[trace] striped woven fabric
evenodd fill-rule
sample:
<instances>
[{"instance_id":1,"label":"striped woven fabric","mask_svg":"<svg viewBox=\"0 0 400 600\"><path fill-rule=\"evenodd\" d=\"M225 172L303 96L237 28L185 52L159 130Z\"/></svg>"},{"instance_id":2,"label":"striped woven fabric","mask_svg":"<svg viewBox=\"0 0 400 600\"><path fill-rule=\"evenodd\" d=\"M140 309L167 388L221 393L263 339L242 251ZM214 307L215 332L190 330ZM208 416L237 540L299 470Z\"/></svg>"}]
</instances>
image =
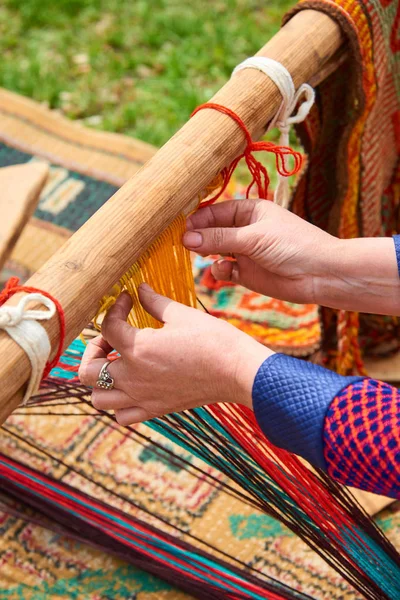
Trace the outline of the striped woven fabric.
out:
<instances>
[{"instance_id":1,"label":"striped woven fabric","mask_svg":"<svg viewBox=\"0 0 400 600\"><path fill-rule=\"evenodd\" d=\"M318 88L317 102L307 122L297 130L309 156L309 165L296 189L292 205L295 212L334 234L344 238L391 235L399 231L399 211L400 94L399 41L400 9L398 0L301 0L285 20L301 10L312 8L325 12L337 20L348 40L348 60ZM361 350L377 354L399 349L400 331L397 320L366 315L357 315L323 309L322 313L325 333L325 347L333 365L343 374L362 369ZM362 331L357 344L357 330Z\"/></svg>"}]
</instances>

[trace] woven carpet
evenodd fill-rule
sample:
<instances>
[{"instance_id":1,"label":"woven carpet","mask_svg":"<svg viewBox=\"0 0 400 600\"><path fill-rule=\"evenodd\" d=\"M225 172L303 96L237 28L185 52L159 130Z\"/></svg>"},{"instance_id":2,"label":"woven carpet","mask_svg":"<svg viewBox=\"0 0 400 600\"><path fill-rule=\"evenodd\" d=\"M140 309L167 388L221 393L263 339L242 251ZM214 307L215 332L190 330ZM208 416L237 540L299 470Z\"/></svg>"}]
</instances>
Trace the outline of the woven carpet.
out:
<instances>
[{"instance_id":1,"label":"woven carpet","mask_svg":"<svg viewBox=\"0 0 400 600\"><path fill-rule=\"evenodd\" d=\"M0 452L105 500L116 507L128 510L124 497L136 500L135 516L175 535L178 526L182 538L218 555L223 551L254 568L320 600L353 600L357 597L345 582L290 532L273 519L256 511L223 491L161 456L145 441L141 444L125 438L118 427L109 427L100 419L78 416L38 416L33 408L30 416L14 414L7 422L7 430L0 430ZM154 150L146 144L117 135L95 132L68 122L30 101L0 89L0 167L35 160L47 160L51 165L51 176L42 194L38 210L28 225L2 275L3 280L13 273L24 279L41 266L52 253L111 196L113 192L153 154ZM83 598L92 600L107 599L183 599L189 597L164 582L80 541L68 539L49 522L47 528L35 521L40 517L25 506L13 503L13 511L0 512L0 598L32 600ZM199 261L195 265L199 294L213 312L228 319L265 343L295 354L308 355L319 347L320 329L317 306L302 307L274 301L231 286L215 286L209 275L209 264ZM394 543L400 547L400 506L395 505L379 515L379 522ZM198 461L152 432L152 438L196 465ZM218 483L224 476L210 468ZM137 431L149 434L145 425L139 425ZM83 477L89 473L95 483L90 483ZM5 494L0 501L10 503ZM192 535L205 543L194 542ZM33 523L20 517L25 514Z\"/></svg>"}]
</instances>

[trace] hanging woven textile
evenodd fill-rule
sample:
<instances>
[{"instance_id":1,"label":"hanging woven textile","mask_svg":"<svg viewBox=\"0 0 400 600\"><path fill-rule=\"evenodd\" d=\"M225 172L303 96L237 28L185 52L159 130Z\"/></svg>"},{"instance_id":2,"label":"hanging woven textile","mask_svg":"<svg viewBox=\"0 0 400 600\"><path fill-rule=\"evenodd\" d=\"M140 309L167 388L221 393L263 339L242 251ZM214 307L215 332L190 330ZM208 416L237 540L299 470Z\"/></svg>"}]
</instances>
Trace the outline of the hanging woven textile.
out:
<instances>
[{"instance_id":1,"label":"hanging woven textile","mask_svg":"<svg viewBox=\"0 0 400 600\"><path fill-rule=\"evenodd\" d=\"M338 19L345 34L350 51L355 60L346 61L319 86L317 102L308 121L297 126L299 135L308 155L309 167L296 189L292 202L292 210L327 231L342 238L361 237L390 236L398 232L399 125L399 46L398 42L399 6L397 0L323 1L301 1L285 18L285 22L300 10L315 8ZM397 318L350 313L322 308L325 333L324 345L330 364L341 373L363 372L362 353L379 356L398 350L399 331Z\"/></svg>"},{"instance_id":2,"label":"hanging woven textile","mask_svg":"<svg viewBox=\"0 0 400 600\"><path fill-rule=\"evenodd\" d=\"M79 444L74 447L74 460L56 442L49 453L42 440L24 429L47 414L44 435L48 436L51 419L87 420L101 446L105 431L111 431L120 444L140 445L204 488L204 494L217 487L228 497L277 520L296 534L365 599L400 598L400 555L345 488L331 480L322 470L309 468L297 457L272 445L263 435L252 412L238 405L216 404L154 419L141 428L120 428L110 413L95 410L89 402L90 390L78 382L76 375L85 344L75 339L93 317L101 329L101 318L125 289L134 300L129 322L137 327L161 327L141 306L136 292L140 283L147 282L158 292L195 308L196 296L189 254L181 244L186 215L197 207L215 201L226 188L239 160L245 159L251 178L247 193L267 199L269 174L254 153L273 152L280 179L276 199L286 204L285 178L301 171L291 205L294 212L343 237L391 235L397 227L396 148L374 158L374 165L367 163L372 154L362 137L389 148L396 131L398 99L386 89L395 77L394 61L386 62L386 72L370 53L373 43L381 50L381 23L394 24L397 2L299 2L282 31L259 54L279 59L291 71L296 90L308 81L317 89L316 104L310 94L309 117L297 127L308 158L305 169L301 155L286 145L255 141L276 116L282 100L278 88L257 65L242 70L210 102L198 108L189 123L126 184L21 288L12 280L3 293L3 302L17 302L19 292L36 294L34 299L50 303L46 328L52 348L48 355L25 351L1 333L0 355L8 358L0 366L3 388L0 392L0 415L5 419L14 409L14 416L5 424L0 463L0 481L17 516L21 498L32 508L51 518L64 534L83 539L169 581L200 598L303 598L308 597L250 566L229 551L207 545L207 539L186 531L180 520L171 518L162 499L151 511L133 486L122 483L128 472L119 473L121 489L94 469L89 478L90 457L79 457ZM357 315L325 311L325 355L342 373L362 369ZM21 389L29 378L28 354L32 370L46 372L40 391L32 396ZM366 340L375 321L367 316L360 326ZM18 458L12 455L17 443L24 450ZM391 38L393 56L397 52L395 32ZM372 8L382 7L380 22ZM359 178L366 169L372 180ZM373 205L386 202L384 211ZM375 14L371 24L367 14ZM108 452L107 444L99 451Z\"/></svg>"}]
</instances>

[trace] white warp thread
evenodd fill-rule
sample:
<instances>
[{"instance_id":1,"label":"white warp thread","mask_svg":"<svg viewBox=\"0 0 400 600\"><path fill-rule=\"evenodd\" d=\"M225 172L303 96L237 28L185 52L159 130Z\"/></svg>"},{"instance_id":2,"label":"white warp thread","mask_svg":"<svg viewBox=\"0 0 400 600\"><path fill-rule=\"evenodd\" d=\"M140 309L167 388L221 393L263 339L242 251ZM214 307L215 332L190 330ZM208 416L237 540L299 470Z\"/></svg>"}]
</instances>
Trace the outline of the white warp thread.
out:
<instances>
[{"instance_id":1,"label":"white warp thread","mask_svg":"<svg viewBox=\"0 0 400 600\"><path fill-rule=\"evenodd\" d=\"M31 375L29 383L24 396L22 404L26 404L27 400L38 391L40 384L43 372L51 352L51 345L46 330L38 321L48 320L53 317L56 312L56 307L53 301L42 294L38 293L32 293L23 297L17 306L9 306L5 305L0 308L0 329L5 330L12 339L24 350L28 357L31 365ZM47 308L47 311L39 310L24 310L29 302L39 302Z\"/></svg>"},{"instance_id":2,"label":"white warp thread","mask_svg":"<svg viewBox=\"0 0 400 600\"><path fill-rule=\"evenodd\" d=\"M281 134L280 141L280 146L289 146L289 137L291 125L303 122L308 115L315 100L315 93L312 87L307 84L302 84L296 93L294 84L291 76L287 69L280 63L272 59L259 56L255 56L247 59L237 66L233 71L232 76L243 69L252 68L260 71L267 75L277 86L283 98L282 103L275 117L269 126L268 131L276 127L280 130ZM279 174L279 181L274 196L274 201L287 209L290 199L290 191L288 178ZM297 114L292 115L302 95L306 97L299 107Z\"/></svg>"}]
</instances>

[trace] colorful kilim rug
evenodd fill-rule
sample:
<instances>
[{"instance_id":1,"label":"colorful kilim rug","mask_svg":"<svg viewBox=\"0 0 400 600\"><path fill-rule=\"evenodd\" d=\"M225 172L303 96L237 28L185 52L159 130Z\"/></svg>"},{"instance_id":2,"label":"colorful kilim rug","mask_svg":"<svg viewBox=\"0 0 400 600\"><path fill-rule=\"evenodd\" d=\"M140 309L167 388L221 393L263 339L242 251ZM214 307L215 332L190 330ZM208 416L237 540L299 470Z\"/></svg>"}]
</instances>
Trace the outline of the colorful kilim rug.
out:
<instances>
[{"instance_id":1,"label":"colorful kilim rug","mask_svg":"<svg viewBox=\"0 0 400 600\"><path fill-rule=\"evenodd\" d=\"M277 352L282 352L295 356L309 357L320 348L321 328L319 311L317 305L299 305L267 297L238 286L224 282L216 282L211 273L211 265L216 256L205 259L197 257L194 261L194 268L197 296L202 303L212 315L226 320Z\"/></svg>"}]
</instances>

